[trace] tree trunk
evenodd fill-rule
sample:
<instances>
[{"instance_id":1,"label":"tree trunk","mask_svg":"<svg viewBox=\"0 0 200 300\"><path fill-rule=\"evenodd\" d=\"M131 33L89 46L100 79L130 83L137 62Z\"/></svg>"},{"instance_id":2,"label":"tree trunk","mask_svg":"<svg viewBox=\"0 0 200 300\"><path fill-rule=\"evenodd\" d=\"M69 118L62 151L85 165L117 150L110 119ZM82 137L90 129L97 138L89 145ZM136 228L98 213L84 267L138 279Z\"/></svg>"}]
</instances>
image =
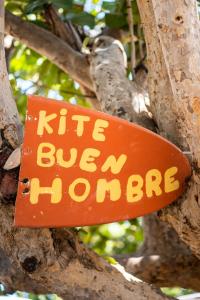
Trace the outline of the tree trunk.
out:
<instances>
[{"instance_id":1,"label":"tree trunk","mask_svg":"<svg viewBox=\"0 0 200 300\"><path fill-rule=\"evenodd\" d=\"M0 122L1 138L5 138L11 147L16 148L20 144L21 140L21 135L20 128L21 126L17 110L16 105L13 99L9 83L7 71L6 66L5 54L4 45L4 10L1 2L0 9L0 65L0 76L1 84L3 88L0 89Z\"/></svg>"},{"instance_id":2,"label":"tree trunk","mask_svg":"<svg viewBox=\"0 0 200 300\"><path fill-rule=\"evenodd\" d=\"M149 89L152 111L158 125L160 133L167 137L184 151L189 151L193 170L193 174L188 185L188 189L178 202L169 206L160 213L162 219L168 221L176 230L181 238L191 249L195 256L200 257L200 204L199 200L200 166L200 147L199 143L200 129L200 71L199 67L200 61L200 46L198 42L200 37L199 26L199 20L197 10L197 4L195 0L188 1L182 0L171 0L167 1L161 0L140 0L138 4L144 28L148 54L149 78Z\"/></svg>"}]
</instances>

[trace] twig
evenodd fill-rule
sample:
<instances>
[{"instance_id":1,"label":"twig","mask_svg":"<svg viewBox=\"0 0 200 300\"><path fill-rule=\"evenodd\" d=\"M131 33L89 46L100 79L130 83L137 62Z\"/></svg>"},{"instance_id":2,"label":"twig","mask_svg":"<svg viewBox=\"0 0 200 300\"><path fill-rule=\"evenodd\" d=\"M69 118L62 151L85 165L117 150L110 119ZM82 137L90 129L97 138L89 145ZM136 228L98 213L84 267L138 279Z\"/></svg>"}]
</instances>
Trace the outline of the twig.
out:
<instances>
[{"instance_id":1,"label":"twig","mask_svg":"<svg viewBox=\"0 0 200 300\"><path fill-rule=\"evenodd\" d=\"M134 73L134 69L136 65L136 53L135 49L134 32L134 22L132 13L132 9L131 0L127 0L127 17L129 28L130 33L131 37L131 68L133 77L133 79L135 75Z\"/></svg>"},{"instance_id":2,"label":"twig","mask_svg":"<svg viewBox=\"0 0 200 300\"><path fill-rule=\"evenodd\" d=\"M140 59L141 61L144 57L145 56L143 48L142 33L142 26L141 24L137 26L137 33L138 37L139 51Z\"/></svg>"}]
</instances>

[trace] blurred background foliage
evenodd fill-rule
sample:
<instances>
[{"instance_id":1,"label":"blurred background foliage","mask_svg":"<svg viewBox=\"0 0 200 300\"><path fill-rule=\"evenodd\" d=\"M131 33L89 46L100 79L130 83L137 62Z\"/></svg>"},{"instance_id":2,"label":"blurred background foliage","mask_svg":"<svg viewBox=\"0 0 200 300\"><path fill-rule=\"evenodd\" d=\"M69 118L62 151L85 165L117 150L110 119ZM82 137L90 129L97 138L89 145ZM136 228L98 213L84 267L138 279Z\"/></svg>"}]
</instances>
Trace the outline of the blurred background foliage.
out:
<instances>
[{"instance_id":1,"label":"blurred background foliage","mask_svg":"<svg viewBox=\"0 0 200 300\"><path fill-rule=\"evenodd\" d=\"M141 223L141 218L138 219L115 223L99 225L100 226L91 226L83 227L79 232L80 237L83 241L83 242L87 244L95 251L100 255L106 256L107 258L116 254L120 254L131 253L135 252L138 247L143 241L143 233Z\"/></svg>"},{"instance_id":2,"label":"blurred background foliage","mask_svg":"<svg viewBox=\"0 0 200 300\"><path fill-rule=\"evenodd\" d=\"M83 43L82 51L86 53L90 50L90 46L94 38L100 34L111 32L110 35L119 36L128 57L128 66L127 75L131 79L131 37L129 31L129 27L127 13L127 4L125 0L28 0L5 0L6 9L22 18L46 29L50 30L49 25L45 18L45 8L52 4L58 11L63 21L70 21L75 27L80 36ZM61 70L46 59L19 42L14 40L10 36L6 36L5 40L6 54L9 73L9 77L22 121L24 122L26 108L27 94L34 94L65 101L87 107L91 106L82 93L79 84L73 80ZM142 219L140 218L134 220L97 226L78 228L80 237L85 243L100 255L104 256L110 263L116 263L111 257L117 254L121 254L135 252L141 244L143 240ZM132 0L132 11L134 26L134 39L136 50L135 55L137 65L145 59L145 45L136 0ZM35 300L60 300L56 295L42 295L38 296L31 294L17 292L17 296L28 298ZM190 291L178 288L172 289L166 288L162 290L169 295L174 296L182 295L190 292ZM3 285L1 289L3 294Z\"/></svg>"}]
</instances>

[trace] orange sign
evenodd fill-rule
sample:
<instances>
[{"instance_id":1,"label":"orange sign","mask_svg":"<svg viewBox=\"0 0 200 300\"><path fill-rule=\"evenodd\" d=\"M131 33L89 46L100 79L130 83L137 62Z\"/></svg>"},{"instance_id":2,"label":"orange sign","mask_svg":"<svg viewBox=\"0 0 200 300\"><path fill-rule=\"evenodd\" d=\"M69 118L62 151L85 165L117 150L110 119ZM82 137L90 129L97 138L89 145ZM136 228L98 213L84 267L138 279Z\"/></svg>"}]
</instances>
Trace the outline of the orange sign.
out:
<instances>
[{"instance_id":1,"label":"orange sign","mask_svg":"<svg viewBox=\"0 0 200 300\"><path fill-rule=\"evenodd\" d=\"M99 112L72 105L65 102L46 99L41 97L29 96L27 117L25 127L25 135L23 148L17 199L15 221L15 226L38 227L77 226L105 223L133 218L147 214L162 208L178 198L183 193L186 178L190 176L191 170L187 159L179 149L163 138L141 127L118 118Z\"/></svg>"}]
</instances>

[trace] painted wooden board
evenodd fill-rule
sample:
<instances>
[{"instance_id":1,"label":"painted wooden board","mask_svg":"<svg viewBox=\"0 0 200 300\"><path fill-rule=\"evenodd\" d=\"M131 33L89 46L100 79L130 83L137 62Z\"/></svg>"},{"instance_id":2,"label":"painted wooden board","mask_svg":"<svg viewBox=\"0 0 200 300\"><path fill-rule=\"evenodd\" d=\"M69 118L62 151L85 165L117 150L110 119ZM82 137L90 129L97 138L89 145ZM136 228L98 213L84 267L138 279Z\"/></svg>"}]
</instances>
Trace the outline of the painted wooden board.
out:
<instances>
[{"instance_id":1,"label":"painted wooden board","mask_svg":"<svg viewBox=\"0 0 200 300\"><path fill-rule=\"evenodd\" d=\"M29 227L44 227L79 226L106 223L138 217L159 210L176 199L183 193L186 179L190 176L191 170L187 159L179 149L163 138L141 127L115 117L106 114L63 102L29 95L28 102L28 109L25 126L25 133L16 206L15 225Z\"/></svg>"}]
</instances>

